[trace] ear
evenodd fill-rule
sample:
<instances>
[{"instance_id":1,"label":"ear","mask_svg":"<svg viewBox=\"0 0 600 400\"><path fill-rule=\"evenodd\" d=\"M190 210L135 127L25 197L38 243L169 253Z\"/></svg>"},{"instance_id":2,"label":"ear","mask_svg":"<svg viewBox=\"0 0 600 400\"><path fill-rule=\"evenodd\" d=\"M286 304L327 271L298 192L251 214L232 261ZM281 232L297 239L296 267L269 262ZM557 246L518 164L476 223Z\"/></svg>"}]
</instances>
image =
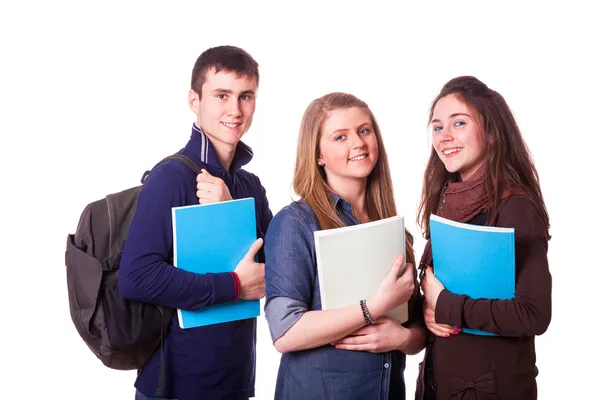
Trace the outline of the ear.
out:
<instances>
[{"instance_id":1,"label":"ear","mask_svg":"<svg viewBox=\"0 0 600 400\"><path fill-rule=\"evenodd\" d=\"M319 166L323 167L324 165L325 167L325 162L323 160L321 156L319 156L318 161L317 161Z\"/></svg>"},{"instance_id":2,"label":"ear","mask_svg":"<svg viewBox=\"0 0 600 400\"><path fill-rule=\"evenodd\" d=\"M188 104L191 110L197 115L199 115L200 107L200 101L198 93L197 93L192 89L191 88L188 94Z\"/></svg>"}]
</instances>

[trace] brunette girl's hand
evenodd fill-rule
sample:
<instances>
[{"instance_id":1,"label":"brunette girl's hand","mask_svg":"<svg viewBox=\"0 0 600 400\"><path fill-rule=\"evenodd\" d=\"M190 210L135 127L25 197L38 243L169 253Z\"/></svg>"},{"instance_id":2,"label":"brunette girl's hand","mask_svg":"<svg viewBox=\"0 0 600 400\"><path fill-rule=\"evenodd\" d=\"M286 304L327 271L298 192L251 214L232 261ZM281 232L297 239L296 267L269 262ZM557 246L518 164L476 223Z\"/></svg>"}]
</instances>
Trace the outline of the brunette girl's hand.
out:
<instances>
[{"instance_id":1,"label":"brunette girl's hand","mask_svg":"<svg viewBox=\"0 0 600 400\"><path fill-rule=\"evenodd\" d=\"M423 309L425 322L428 330L437 336L444 337L449 337L454 334L455 335L461 332L459 328L448 325L443 324L439 324L435 322L435 312L424 302Z\"/></svg>"},{"instance_id":2,"label":"brunette girl's hand","mask_svg":"<svg viewBox=\"0 0 600 400\"><path fill-rule=\"evenodd\" d=\"M432 268L428 266L425 272L425 277L422 279L421 284L425 298L427 304L432 311L435 311L436 306L439 295L441 291L445 289L444 285L437 279L434 274Z\"/></svg>"}]
</instances>

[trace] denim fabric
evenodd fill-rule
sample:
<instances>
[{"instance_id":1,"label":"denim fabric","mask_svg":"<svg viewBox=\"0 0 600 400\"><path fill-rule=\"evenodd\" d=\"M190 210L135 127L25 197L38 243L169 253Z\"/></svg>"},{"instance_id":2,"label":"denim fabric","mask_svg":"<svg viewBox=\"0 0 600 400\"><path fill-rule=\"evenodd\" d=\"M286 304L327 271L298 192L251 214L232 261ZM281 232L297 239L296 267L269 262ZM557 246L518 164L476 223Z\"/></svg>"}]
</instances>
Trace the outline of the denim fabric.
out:
<instances>
[{"instance_id":1,"label":"denim fabric","mask_svg":"<svg viewBox=\"0 0 600 400\"><path fill-rule=\"evenodd\" d=\"M339 350L332 346L328 345L317 348L282 354L276 385L275 400L329 399L366 400L405 399L404 377L405 355L398 351L378 354L366 352ZM273 219L268 229L265 244L265 257L266 299L265 312L273 341L284 335L307 310L321 310L321 304L313 233L320 229L316 218L309 206L302 202L294 202L282 209ZM339 215L348 226L360 223L353 215L350 204L338 196L333 197Z\"/></svg>"}]
</instances>

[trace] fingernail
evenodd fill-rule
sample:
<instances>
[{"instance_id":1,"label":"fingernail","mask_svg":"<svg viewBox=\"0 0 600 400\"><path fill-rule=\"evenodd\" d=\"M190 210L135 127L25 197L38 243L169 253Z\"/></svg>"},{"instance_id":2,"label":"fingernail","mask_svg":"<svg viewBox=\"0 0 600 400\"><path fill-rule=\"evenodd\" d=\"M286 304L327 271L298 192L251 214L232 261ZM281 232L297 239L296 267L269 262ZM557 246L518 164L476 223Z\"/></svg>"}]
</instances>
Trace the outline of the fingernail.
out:
<instances>
[{"instance_id":1,"label":"fingernail","mask_svg":"<svg viewBox=\"0 0 600 400\"><path fill-rule=\"evenodd\" d=\"M448 337L451 335L447 333L443 336Z\"/></svg>"},{"instance_id":2,"label":"fingernail","mask_svg":"<svg viewBox=\"0 0 600 400\"><path fill-rule=\"evenodd\" d=\"M458 328L452 333L455 335L457 335L460 331L460 329Z\"/></svg>"}]
</instances>

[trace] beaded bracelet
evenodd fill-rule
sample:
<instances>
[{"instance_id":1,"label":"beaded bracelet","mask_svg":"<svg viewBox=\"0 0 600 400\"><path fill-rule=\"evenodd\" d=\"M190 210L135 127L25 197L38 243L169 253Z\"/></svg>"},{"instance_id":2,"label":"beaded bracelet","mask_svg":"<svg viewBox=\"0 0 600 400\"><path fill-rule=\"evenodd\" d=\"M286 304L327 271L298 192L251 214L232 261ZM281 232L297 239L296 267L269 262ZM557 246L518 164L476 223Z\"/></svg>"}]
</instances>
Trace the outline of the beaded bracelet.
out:
<instances>
[{"instance_id":1,"label":"beaded bracelet","mask_svg":"<svg viewBox=\"0 0 600 400\"><path fill-rule=\"evenodd\" d=\"M366 300L360 300L360 304L363 315L367 325L371 325L375 324L375 320L373 320L370 314L366 304Z\"/></svg>"}]
</instances>

